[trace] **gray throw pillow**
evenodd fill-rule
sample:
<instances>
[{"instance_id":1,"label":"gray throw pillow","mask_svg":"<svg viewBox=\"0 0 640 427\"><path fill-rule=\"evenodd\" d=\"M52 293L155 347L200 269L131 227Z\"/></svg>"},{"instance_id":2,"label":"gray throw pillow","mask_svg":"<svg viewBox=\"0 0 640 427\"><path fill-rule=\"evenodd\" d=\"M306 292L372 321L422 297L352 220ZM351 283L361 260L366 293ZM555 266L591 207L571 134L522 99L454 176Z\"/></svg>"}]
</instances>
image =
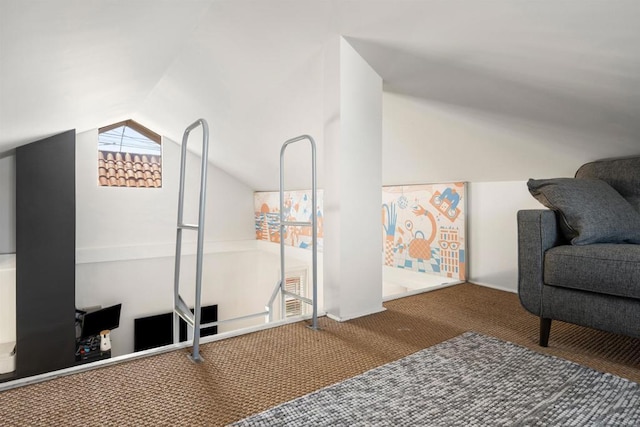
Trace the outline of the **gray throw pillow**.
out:
<instances>
[{"instance_id":1,"label":"gray throw pillow","mask_svg":"<svg viewBox=\"0 0 640 427\"><path fill-rule=\"evenodd\" d=\"M534 180L530 179L527 183L530 193L545 206L555 211L559 214L561 228L566 238L570 240L573 245L582 245L594 243L633 243L640 244L640 213L614 189L604 181L595 179L563 178Z\"/></svg>"}]
</instances>

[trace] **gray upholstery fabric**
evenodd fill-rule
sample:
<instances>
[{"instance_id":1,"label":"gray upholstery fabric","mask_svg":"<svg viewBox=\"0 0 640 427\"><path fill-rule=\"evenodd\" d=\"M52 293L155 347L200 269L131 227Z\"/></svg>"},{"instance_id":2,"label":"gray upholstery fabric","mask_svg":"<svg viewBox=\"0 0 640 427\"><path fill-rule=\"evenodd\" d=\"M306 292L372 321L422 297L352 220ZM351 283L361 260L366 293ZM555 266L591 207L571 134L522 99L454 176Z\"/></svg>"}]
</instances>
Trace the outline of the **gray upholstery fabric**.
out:
<instances>
[{"instance_id":1,"label":"gray upholstery fabric","mask_svg":"<svg viewBox=\"0 0 640 427\"><path fill-rule=\"evenodd\" d=\"M545 286L543 304L541 317L549 318L630 336L640 338L640 300L595 293L566 288L550 286Z\"/></svg>"},{"instance_id":2,"label":"gray upholstery fabric","mask_svg":"<svg viewBox=\"0 0 640 427\"><path fill-rule=\"evenodd\" d=\"M546 210L522 210L517 213L518 231L518 269L519 273L518 288L518 293L521 304L530 312L537 315L541 315L541 305L543 285L543 263L545 251L561 243L562 236L557 226L556 214L552 211Z\"/></svg>"},{"instance_id":3,"label":"gray upholstery fabric","mask_svg":"<svg viewBox=\"0 0 640 427\"><path fill-rule=\"evenodd\" d=\"M544 283L551 285L632 298L640 299L640 245L626 244L594 244L582 246L563 245L552 248L547 251L544 258Z\"/></svg>"},{"instance_id":4,"label":"gray upholstery fabric","mask_svg":"<svg viewBox=\"0 0 640 427\"><path fill-rule=\"evenodd\" d=\"M519 259L518 290L521 303L528 311L542 318L559 320L640 338L640 273L638 265L640 261L640 246L632 244L595 244L579 246L569 245L560 229L561 215L545 210L518 211L518 255ZM600 178L608 183L640 212L640 155L633 158L599 161L584 165L577 172L575 181L591 178Z\"/></svg>"},{"instance_id":5,"label":"gray upholstery fabric","mask_svg":"<svg viewBox=\"0 0 640 427\"><path fill-rule=\"evenodd\" d=\"M640 212L640 156L635 156L626 158L603 160L587 163L580 167L576 173L576 178L593 178L600 179L606 182L619 192L636 210Z\"/></svg>"},{"instance_id":6,"label":"gray upholstery fabric","mask_svg":"<svg viewBox=\"0 0 640 427\"><path fill-rule=\"evenodd\" d=\"M534 197L547 207L559 213L562 219L561 228L563 232L573 245L581 245L597 243L640 243L640 213L612 187L604 181L596 179L555 178L538 180L530 179L527 183L529 190Z\"/></svg>"}]
</instances>

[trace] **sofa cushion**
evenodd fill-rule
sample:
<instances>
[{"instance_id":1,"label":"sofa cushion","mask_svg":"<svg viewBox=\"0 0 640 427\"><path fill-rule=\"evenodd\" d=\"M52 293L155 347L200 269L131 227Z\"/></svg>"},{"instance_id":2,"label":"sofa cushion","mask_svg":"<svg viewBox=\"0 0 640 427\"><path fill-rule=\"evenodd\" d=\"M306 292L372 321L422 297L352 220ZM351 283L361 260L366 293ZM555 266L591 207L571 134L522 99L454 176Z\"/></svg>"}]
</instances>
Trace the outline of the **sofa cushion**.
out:
<instances>
[{"instance_id":1,"label":"sofa cushion","mask_svg":"<svg viewBox=\"0 0 640 427\"><path fill-rule=\"evenodd\" d=\"M619 296L640 299L640 245L628 244L595 244L591 245L579 246L567 245L557 246L546 251L544 258L544 282L549 285Z\"/></svg>"},{"instance_id":2,"label":"sofa cushion","mask_svg":"<svg viewBox=\"0 0 640 427\"><path fill-rule=\"evenodd\" d=\"M527 182L530 193L545 206L557 212L559 217L561 229L566 238L574 245L581 245L597 243L640 243L640 212L636 211L617 191L604 181L597 179L558 178L537 180L531 179Z\"/></svg>"},{"instance_id":3,"label":"sofa cushion","mask_svg":"<svg viewBox=\"0 0 640 427\"><path fill-rule=\"evenodd\" d=\"M576 173L575 178L591 178L600 179L606 182L625 198L636 210L640 212L640 156L633 156L631 157L599 160L582 165Z\"/></svg>"}]
</instances>

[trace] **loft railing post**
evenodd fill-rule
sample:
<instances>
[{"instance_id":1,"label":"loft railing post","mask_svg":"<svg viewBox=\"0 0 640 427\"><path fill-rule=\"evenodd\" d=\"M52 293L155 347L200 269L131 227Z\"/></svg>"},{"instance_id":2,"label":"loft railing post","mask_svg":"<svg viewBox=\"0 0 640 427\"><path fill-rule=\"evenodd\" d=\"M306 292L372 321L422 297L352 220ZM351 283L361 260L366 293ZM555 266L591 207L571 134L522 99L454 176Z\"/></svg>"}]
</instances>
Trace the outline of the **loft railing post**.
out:
<instances>
[{"instance_id":1,"label":"loft railing post","mask_svg":"<svg viewBox=\"0 0 640 427\"><path fill-rule=\"evenodd\" d=\"M301 136L287 140L283 145L280 152L280 201L279 205L280 209L280 279L279 287L281 296L281 317L284 318L286 314L285 307L285 286L286 282L285 261L284 234L286 225L302 225L311 226L312 230L312 322L311 328L317 331L318 327L317 314L318 316L317 303L317 213L318 208L317 201L316 156L316 145L314 139L308 135L301 135ZM310 224L295 223L287 222L284 217L284 156L287 146L291 144L305 139L310 141L312 162L311 172L312 176L312 220ZM302 299L299 300L306 302Z\"/></svg>"},{"instance_id":2,"label":"loft railing post","mask_svg":"<svg viewBox=\"0 0 640 427\"><path fill-rule=\"evenodd\" d=\"M180 178L176 243L176 255L174 275L174 343L179 341L179 318L183 318L193 329L193 351L190 359L196 362L202 361L199 351L201 312L201 299L203 256L204 231L206 196L206 189L208 158L209 131L207 122L202 118L193 123L185 130L182 141L180 169ZM185 224L183 220L185 169L186 164L187 144L190 132L201 125L203 138L200 187L198 218L198 225ZM179 291L182 233L184 229L197 230L195 302L194 313L191 313L187 305L181 297Z\"/></svg>"}]
</instances>

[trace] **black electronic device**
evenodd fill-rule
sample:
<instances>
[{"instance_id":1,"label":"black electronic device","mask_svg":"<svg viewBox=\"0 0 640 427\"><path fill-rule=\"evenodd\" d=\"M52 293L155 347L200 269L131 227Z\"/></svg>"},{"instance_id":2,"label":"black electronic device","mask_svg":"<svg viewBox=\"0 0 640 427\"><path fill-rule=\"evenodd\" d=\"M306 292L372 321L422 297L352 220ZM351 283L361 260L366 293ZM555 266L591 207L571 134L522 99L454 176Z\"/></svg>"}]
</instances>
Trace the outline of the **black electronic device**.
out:
<instances>
[{"instance_id":1,"label":"black electronic device","mask_svg":"<svg viewBox=\"0 0 640 427\"><path fill-rule=\"evenodd\" d=\"M76 351L75 355L77 364L87 363L99 360L107 359L111 357L111 350L101 351L100 348L100 339L98 335L95 335L90 337L77 340Z\"/></svg>"},{"instance_id":2,"label":"black electronic device","mask_svg":"<svg viewBox=\"0 0 640 427\"><path fill-rule=\"evenodd\" d=\"M134 351L139 351L171 344L173 344L173 313L164 313L157 315L134 319ZM201 323L204 324L217 321L217 305L201 306ZM179 331L179 341L187 341L187 324L180 318ZM217 334L217 326L213 326L201 329L201 337Z\"/></svg>"},{"instance_id":3,"label":"black electronic device","mask_svg":"<svg viewBox=\"0 0 640 427\"><path fill-rule=\"evenodd\" d=\"M104 330L112 330L119 327L121 308L122 304L119 304L112 306L83 314L81 338L87 338L98 335Z\"/></svg>"}]
</instances>

